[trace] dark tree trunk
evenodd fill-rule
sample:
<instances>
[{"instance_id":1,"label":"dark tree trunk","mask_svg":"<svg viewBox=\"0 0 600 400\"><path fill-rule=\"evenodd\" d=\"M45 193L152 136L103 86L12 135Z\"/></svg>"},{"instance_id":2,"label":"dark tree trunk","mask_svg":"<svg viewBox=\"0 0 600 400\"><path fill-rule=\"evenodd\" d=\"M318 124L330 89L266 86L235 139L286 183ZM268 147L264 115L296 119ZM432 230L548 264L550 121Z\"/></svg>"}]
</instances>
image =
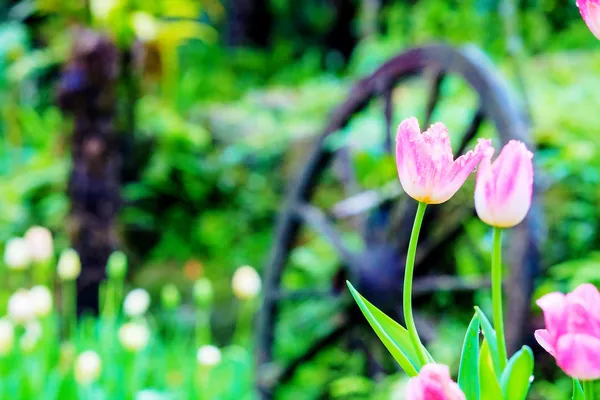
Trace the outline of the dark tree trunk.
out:
<instances>
[{"instance_id":1,"label":"dark tree trunk","mask_svg":"<svg viewBox=\"0 0 600 400\"><path fill-rule=\"evenodd\" d=\"M72 152L73 166L68 189L71 200L71 211L70 220L72 244L81 257L82 273L78 281L78 312L88 309L98 311L98 292L99 284L104 278L106 261L111 253L116 247L117 241L115 223L121 200L119 191L121 162L115 127L115 95L119 61L117 48L108 38L89 30L78 30L71 58L61 76L58 91L59 104L65 113L72 115L74 126L72 137Z\"/></svg>"},{"instance_id":2,"label":"dark tree trunk","mask_svg":"<svg viewBox=\"0 0 600 400\"><path fill-rule=\"evenodd\" d=\"M229 0L228 5L228 12L226 32L228 45L232 47L244 45L252 45L261 47L265 47L269 46L272 24L272 16L269 7L269 0Z\"/></svg>"}]
</instances>

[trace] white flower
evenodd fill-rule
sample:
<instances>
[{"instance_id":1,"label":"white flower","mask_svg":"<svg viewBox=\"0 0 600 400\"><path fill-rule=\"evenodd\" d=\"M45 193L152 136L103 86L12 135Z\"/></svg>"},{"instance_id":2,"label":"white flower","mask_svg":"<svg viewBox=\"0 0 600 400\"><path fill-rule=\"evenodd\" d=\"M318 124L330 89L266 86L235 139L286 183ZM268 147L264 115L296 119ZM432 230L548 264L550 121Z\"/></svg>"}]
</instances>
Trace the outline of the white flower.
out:
<instances>
[{"instance_id":1,"label":"white flower","mask_svg":"<svg viewBox=\"0 0 600 400\"><path fill-rule=\"evenodd\" d=\"M151 301L150 296L147 291L141 288L137 288L129 292L125 298L123 306L125 314L131 317L139 317L145 314L149 307Z\"/></svg>"},{"instance_id":2,"label":"white flower","mask_svg":"<svg viewBox=\"0 0 600 400\"><path fill-rule=\"evenodd\" d=\"M8 314L11 320L16 323L25 323L31 320L35 317L35 311L34 307L29 291L25 289L19 289L14 293L10 296L8 303Z\"/></svg>"},{"instance_id":3,"label":"white flower","mask_svg":"<svg viewBox=\"0 0 600 400\"><path fill-rule=\"evenodd\" d=\"M148 42L153 41L157 37L159 30L159 26L155 18L151 15L145 12L135 12L132 17L131 23L134 31L138 38L143 42Z\"/></svg>"},{"instance_id":4,"label":"white flower","mask_svg":"<svg viewBox=\"0 0 600 400\"><path fill-rule=\"evenodd\" d=\"M39 317L43 317L47 316L51 313L53 306L53 299L51 291L47 287L42 285L39 285L32 288L29 292L30 299L33 305L34 313Z\"/></svg>"},{"instance_id":5,"label":"white flower","mask_svg":"<svg viewBox=\"0 0 600 400\"><path fill-rule=\"evenodd\" d=\"M75 364L75 378L78 383L84 385L90 384L97 380L100 376L102 368L102 362L98 354L91 349L80 354L77 358Z\"/></svg>"},{"instance_id":6,"label":"white flower","mask_svg":"<svg viewBox=\"0 0 600 400\"><path fill-rule=\"evenodd\" d=\"M260 293L261 287L261 280L259 275L254 268L246 265L238 268L234 274L232 281L232 287L234 295L239 299L244 300L255 298Z\"/></svg>"},{"instance_id":7,"label":"white flower","mask_svg":"<svg viewBox=\"0 0 600 400\"><path fill-rule=\"evenodd\" d=\"M32 260L42 263L46 262L52 259L54 251L53 240L51 232L47 228L39 226L33 226L25 234L24 238L28 246Z\"/></svg>"},{"instance_id":8,"label":"white flower","mask_svg":"<svg viewBox=\"0 0 600 400\"><path fill-rule=\"evenodd\" d=\"M216 347L212 345L204 345L199 348L197 352L197 360L198 364L203 366L210 367L215 366L221 362L221 351Z\"/></svg>"},{"instance_id":9,"label":"white flower","mask_svg":"<svg viewBox=\"0 0 600 400\"><path fill-rule=\"evenodd\" d=\"M150 336L150 332L148 327L145 323L135 322L128 322L121 326L118 333L119 340L122 346L129 351L136 352L145 348L149 342Z\"/></svg>"},{"instance_id":10,"label":"white flower","mask_svg":"<svg viewBox=\"0 0 600 400\"><path fill-rule=\"evenodd\" d=\"M11 352L14 345L15 334L14 333L14 327L11 321L7 319L2 318L0 321L0 355L5 355Z\"/></svg>"},{"instance_id":11,"label":"white flower","mask_svg":"<svg viewBox=\"0 0 600 400\"><path fill-rule=\"evenodd\" d=\"M94 17L100 20L106 20L109 16L112 11L118 4L118 0L91 0L89 4L91 13Z\"/></svg>"},{"instance_id":12,"label":"white flower","mask_svg":"<svg viewBox=\"0 0 600 400\"><path fill-rule=\"evenodd\" d=\"M65 249L61 254L58 262L57 271L59 278L64 281L77 279L77 278L81 272L81 264L80 259L78 254L75 250L71 249Z\"/></svg>"},{"instance_id":13,"label":"white flower","mask_svg":"<svg viewBox=\"0 0 600 400\"><path fill-rule=\"evenodd\" d=\"M31 261L31 256L29 248L25 239L21 238L13 238L7 241L4 254L4 261L7 267L12 270L23 270L27 269Z\"/></svg>"}]
</instances>

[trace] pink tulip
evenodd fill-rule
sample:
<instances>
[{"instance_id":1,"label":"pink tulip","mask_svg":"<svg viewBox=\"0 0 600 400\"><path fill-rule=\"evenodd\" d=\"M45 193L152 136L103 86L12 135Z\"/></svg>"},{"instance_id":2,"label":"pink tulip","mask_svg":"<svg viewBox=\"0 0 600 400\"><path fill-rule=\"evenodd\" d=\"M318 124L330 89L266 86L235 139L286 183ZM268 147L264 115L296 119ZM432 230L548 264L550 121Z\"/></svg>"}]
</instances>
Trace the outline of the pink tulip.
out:
<instances>
[{"instance_id":1,"label":"pink tulip","mask_svg":"<svg viewBox=\"0 0 600 400\"><path fill-rule=\"evenodd\" d=\"M600 0L577 0L576 3L583 18L588 27L593 34L600 40Z\"/></svg>"},{"instance_id":2,"label":"pink tulip","mask_svg":"<svg viewBox=\"0 0 600 400\"><path fill-rule=\"evenodd\" d=\"M565 295L556 291L546 295L537 300L538 306L543 310L546 328L535 331L535 336L539 344L555 358L559 367L569 376L583 380L600 379L600 294L593 284L582 284L572 292Z\"/></svg>"},{"instance_id":3,"label":"pink tulip","mask_svg":"<svg viewBox=\"0 0 600 400\"><path fill-rule=\"evenodd\" d=\"M439 364L426 364L420 371L418 376L410 379L408 383L407 392L407 400L466 400L465 396L457 384L452 380L447 366Z\"/></svg>"},{"instance_id":4,"label":"pink tulip","mask_svg":"<svg viewBox=\"0 0 600 400\"><path fill-rule=\"evenodd\" d=\"M421 134L419 124L416 118L412 117L402 121L398 128L396 139L396 162L401 185L407 194L420 202L431 204L438 204L449 200L458 190L483 157L486 152L492 151L490 141L481 139L475 149L454 160L447 128L441 123L434 124L427 130Z\"/></svg>"},{"instance_id":5,"label":"pink tulip","mask_svg":"<svg viewBox=\"0 0 600 400\"><path fill-rule=\"evenodd\" d=\"M533 174L532 153L528 151L524 143L512 139L502 150L496 160L492 164L491 159L493 152L488 152L481 162L478 169L475 193L475 208L480 219L492 226L504 228L512 227L520 223L525 217L530 207L533 188Z\"/></svg>"}]
</instances>

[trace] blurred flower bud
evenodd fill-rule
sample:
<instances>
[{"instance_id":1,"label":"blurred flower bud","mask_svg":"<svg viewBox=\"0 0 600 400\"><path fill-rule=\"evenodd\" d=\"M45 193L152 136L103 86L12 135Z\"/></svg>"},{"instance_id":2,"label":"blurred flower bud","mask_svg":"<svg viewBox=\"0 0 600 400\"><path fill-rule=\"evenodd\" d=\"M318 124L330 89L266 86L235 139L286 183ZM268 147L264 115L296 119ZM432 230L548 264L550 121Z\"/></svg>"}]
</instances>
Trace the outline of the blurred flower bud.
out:
<instances>
[{"instance_id":1,"label":"blurred flower bud","mask_svg":"<svg viewBox=\"0 0 600 400\"><path fill-rule=\"evenodd\" d=\"M127 272L128 267L128 263L126 255L120 251L114 251L110 256L107 262L107 276L111 279L116 279L120 280L124 278Z\"/></svg>"},{"instance_id":2,"label":"blurred flower bud","mask_svg":"<svg viewBox=\"0 0 600 400\"><path fill-rule=\"evenodd\" d=\"M23 324L31 320L35 317L35 310L29 291L25 289L20 289L12 294L8 302L8 313L11 320L16 323Z\"/></svg>"},{"instance_id":3,"label":"blurred flower bud","mask_svg":"<svg viewBox=\"0 0 600 400\"><path fill-rule=\"evenodd\" d=\"M89 4L91 15L95 18L100 20L104 20L108 19L111 12L118 4L118 0L90 0Z\"/></svg>"},{"instance_id":4,"label":"blurred flower bud","mask_svg":"<svg viewBox=\"0 0 600 400\"><path fill-rule=\"evenodd\" d=\"M58 363L58 367L62 374L66 374L71 368L76 355L76 348L74 344L70 342L63 342L60 346L60 350Z\"/></svg>"},{"instance_id":5,"label":"blurred flower bud","mask_svg":"<svg viewBox=\"0 0 600 400\"><path fill-rule=\"evenodd\" d=\"M12 238L7 241L5 248L4 257L4 261L8 269L15 270L24 270L28 268L31 261L31 256L29 247L25 239L19 238Z\"/></svg>"},{"instance_id":6,"label":"blurred flower bud","mask_svg":"<svg viewBox=\"0 0 600 400\"><path fill-rule=\"evenodd\" d=\"M159 25L156 20L153 16L145 12L135 12L132 17L131 23L134 31L137 37L143 42L149 42L153 41L157 37L159 29Z\"/></svg>"},{"instance_id":7,"label":"blurred flower bud","mask_svg":"<svg viewBox=\"0 0 600 400\"><path fill-rule=\"evenodd\" d=\"M181 296L180 292L175 284L170 283L163 286L161 292L161 301L164 308L171 310L176 309L180 305L181 301Z\"/></svg>"},{"instance_id":8,"label":"blurred flower bud","mask_svg":"<svg viewBox=\"0 0 600 400\"><path fill-rule=\"evenodd\" d=\"M24 238L28 246L32 260L37 262L44 263L50 261L52 258L54 253L53 238L51 233L47 228L39 226L32 226L25 234Z\"/></svg>"},{"instance_id":9,"label":"blurred flower bud","mask_svg":"<svg viewBox=\"0 0 600 400\"><path fill-rule=\"evenodd\" d=\"M193 292L194 300L198 306L203 307L207 307L212 303L214 294L212 285L211 281L207 278L199 278L195 283L193 288Z\"/></svg>"},{"instance_id":10,"label":"blurred flower bud","mask_svg":"<svg viewBox=\"0 0 600 400\"><path fill-rule=\"evenodd\" d=\"M232 281L232 287L234 295L241 300L246 300L255 298L260 293L261 287L261 280L259 275L254 268L246 265L238 268L234 274Z\"/></svg>"},{"instance_id":11,"label":"blurred flower bud","mask_svg":"<svg viewBox=\"0 0 600 400\"><path fill-rule=\"evenodd\" d=\"M69 281L77 279L81 272L81 262L78 253L73 249L65 249L61 254L58 262L57 271L59 278L64 281Z\"/></svg>"},{"instance_id":12,"label":"blurred flower bud","mask_svg":"<svg viewBox=\"0 0 600 400\"><path fill-rule=\"evenodd\" d=\"M150 338L150 332L148 327L145 323L135 322L128 322L121 326L118 333L119 340L122 346L128 351L135 352L142 350L147 346Z\"/></svg>"},{"instance_id":13,"label":"blurred flower bud","mask_svg":"<svg viewBox=\"0 0 600 400\"><path fill-rule=\"evenodd\" d=\"M0 321L0 356L6 355L12 351L14 344L15 336L14 331L14 327L11 321L7 319L3 318Z\"/></svg>"},{"instance_id":14,"label":"blurred flower bud","mask_svg":"<svg viewBox=\"0 0 600 400\"><path fill-rule=\"evenodd\" d=\"M29 296L32 303L35 315L39 317L43 317L47 316L51 313L53 306L53 297L51 291L45 286L39 285L32 288L29 292Z\"/></svg>"},{"instance_id":15,"label":"blurred flower bud","mask_svg":"<svg viewBox=\"0 0 600 400\"><path fill-rule=\"evenodd\" d=\"M213 367L217 365L221 362L221 351L216 347L212 345L206 345L200 347L197 352L197 361L199 365L207 367Z\"/></svg>"},{"instance_id":16,"label":"blurred flower bud","mask_svg":"<svg viewBox=\"0 0 600 400\"><path fill-rule=\"evenodd\" d=\"M102 368L102 362L98 354L95 351L89 350L80 354L77 358L75 364L75 378L78 383L82 385L90 384L96 381L100 377Z\"/></svg>"},{"instance_id":17,"label":"blurred flower bud","mask_svg":"<svg viewBox=\"0 0 600 400\"><path fill-rule=\"evenodd\" d=\"M40 340L42 336L42 327L40 323L36 320L32 320L26 324L24 334L20 337L19 344L21 350L25 353L30 353L34 351Z\"/></svg>"},{"instance_id":18,"label":"blurred flower bud","mask_svg":"<svg viewBox=\"0 0 600 400\"><path fill-rule=\"evenodd\" d=\"M151 300L150 296L146 290L141 288L137 288L129 292L125 298L123 306L125 314L130 317L140 317L146 313L150 305Z\"/></svg>"}]
</instances>

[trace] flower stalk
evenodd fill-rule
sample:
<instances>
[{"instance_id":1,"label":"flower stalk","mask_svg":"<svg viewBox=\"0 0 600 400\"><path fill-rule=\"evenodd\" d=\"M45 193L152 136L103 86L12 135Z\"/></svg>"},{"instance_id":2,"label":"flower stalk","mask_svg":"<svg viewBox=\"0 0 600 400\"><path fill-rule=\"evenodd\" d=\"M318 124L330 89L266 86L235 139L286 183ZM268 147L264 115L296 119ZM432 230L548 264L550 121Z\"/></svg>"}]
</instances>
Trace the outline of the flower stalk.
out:
<instances>
[{"instance_id":1,"label":"flower stalk","mask_svg":"<svg viewBox=\"0 0 600 400\"><path fill-rule=\"evenodd\" d=\"M496 338L500 361L500 366L503 371L508 361L504 329L503 312L502 273L502 229L494 226L493 233L492 275L492 292L493 318L496 334Z\"/></svg>"},{"instance_id":2,"label":"flower stalk","mask_svg":"<svg viewBox=\"0 0 600 400\"><path fill-rule=\"evenodd\" d=\"M406 260L403 293L403 313L410 339L421 363L426 364L428 359L423 345L419 337L414 320L412 309L412 287L416 252L419 234L427 204L423 202L419 202L412 230Z\"/></svg>"},{"instance_id":3,"label":"flower stalk","mask_svg":"<svg viewBox=\"0 0 600 400\"><path fill-rule=\"evenodd\" d=\"M594 385L594 381L590 380L585 380L587 381L583 381L583 386L586 400L595 400Z\"/></svg>"}]
</instances>

